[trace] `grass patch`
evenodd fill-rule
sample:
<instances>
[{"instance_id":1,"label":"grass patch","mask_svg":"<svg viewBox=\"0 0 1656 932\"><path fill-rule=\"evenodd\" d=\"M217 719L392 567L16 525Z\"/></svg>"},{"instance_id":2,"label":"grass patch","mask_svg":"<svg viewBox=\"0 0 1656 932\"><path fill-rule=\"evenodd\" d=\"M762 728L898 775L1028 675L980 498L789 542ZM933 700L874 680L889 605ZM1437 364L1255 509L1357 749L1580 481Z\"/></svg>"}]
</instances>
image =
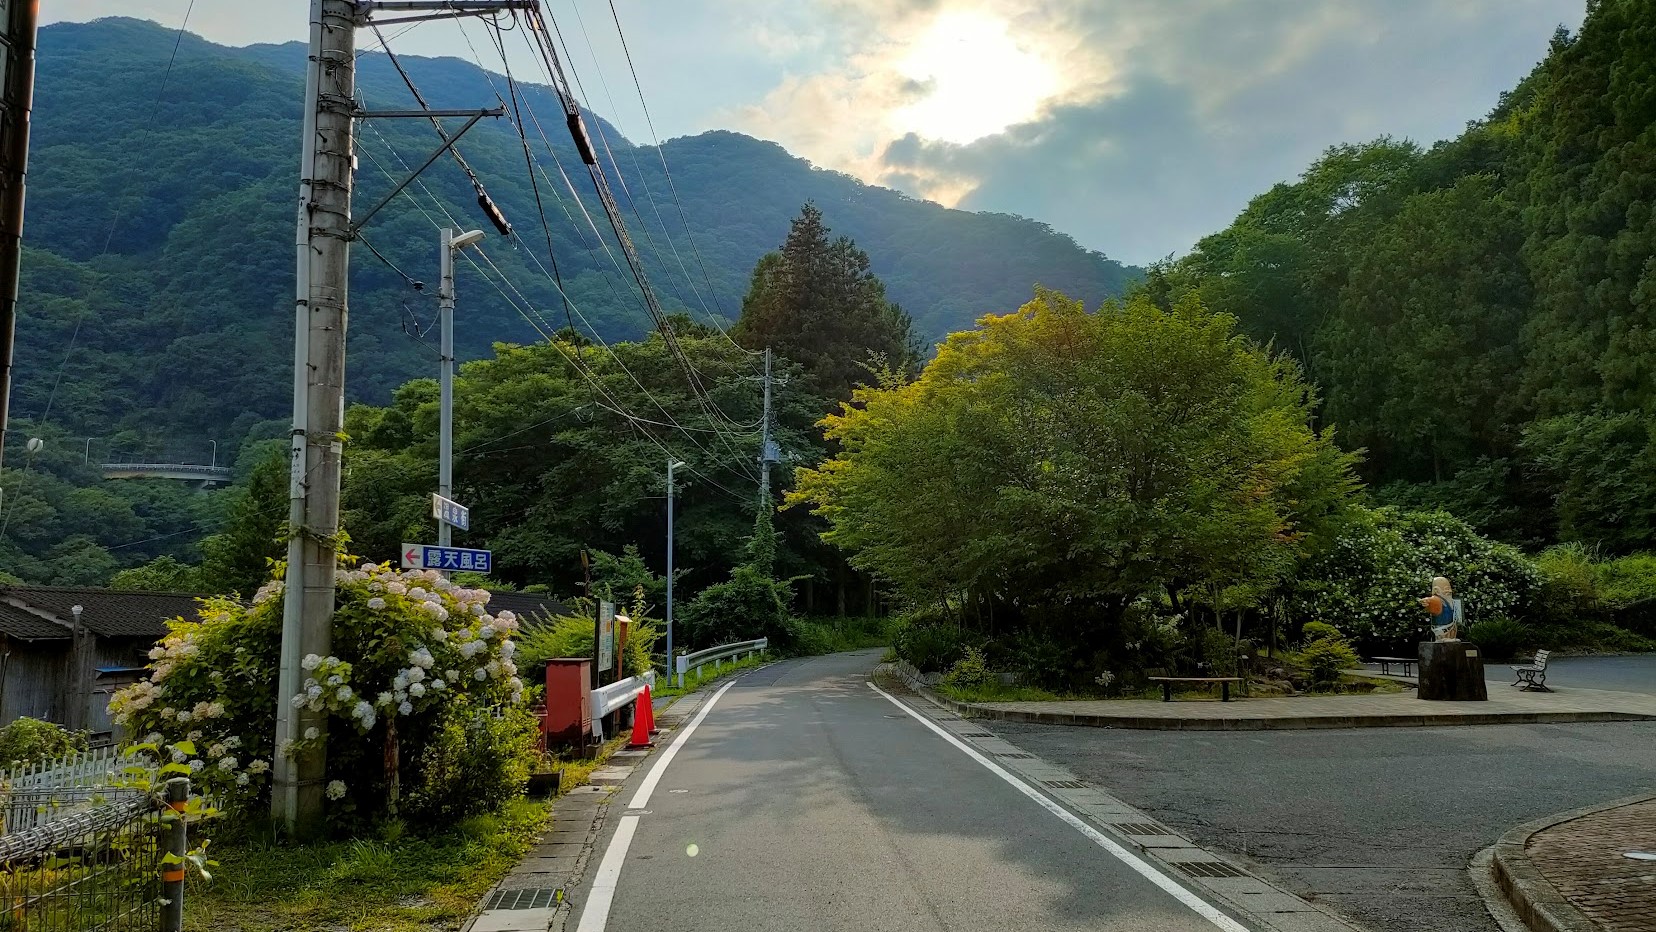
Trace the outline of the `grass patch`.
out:
<instances>
[{"instance_id":1,"label":"grass patch","mask_svg":"<svg viewBox=\"0 0 1656 932\"><path fill-rule=\"evenodd\" d=\"M937 692L956 701L967 702L1061 701L1085 698L1075 695L1065 695L1036 687L1023 685L1006 685L998 681L970 687L963 687L940 683L933 687Z\"/></svg>"},{"instance_id":2,"label":"grass patch","mask_svg":"<svg viewBox=\"0 0 1656 932\"><path fill-rule=\"evenodd\" d=\"M630 741L631 729L621 729L621 733L609 739L590 757L583 757L578 750L565 751L552 756L552 766L562 771L560 782L561 792L586 784L594 770L605 765L614 752Z\"/></svg>"},{"instance_id":3,"label":"grass patch","mask_svg":"<svg viewBox=\"0 0 1656 932\"><path fill-rule=\"evenodd\" d=\"M277 845L267 840L244 839L211 846L218 864L212 884L192 880L186 899L185 929L195 932L232 928L252 932L305 929L324 929L354 932L433 932L457 929L487 890L515 864L548 820L550 803L520 799L509 802L499 814L470 818L439 834L420 837L388 830L379 838L316 843L302 846Z\"/></svg>"}]
</instances>

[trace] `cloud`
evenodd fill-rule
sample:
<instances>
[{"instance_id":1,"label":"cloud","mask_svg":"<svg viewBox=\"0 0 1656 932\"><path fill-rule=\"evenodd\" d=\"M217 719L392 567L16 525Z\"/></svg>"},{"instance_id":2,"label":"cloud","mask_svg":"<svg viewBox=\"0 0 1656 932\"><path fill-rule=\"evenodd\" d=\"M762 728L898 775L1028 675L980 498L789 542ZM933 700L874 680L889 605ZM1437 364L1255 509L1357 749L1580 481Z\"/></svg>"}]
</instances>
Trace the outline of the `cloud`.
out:
<instances>
[{"instance_id":1,"label":"cloud","mask_svg":"<svg viewBox=\"0 0 1656 932\"><path fill-rule=\"evenodd\" d=\"M1391 0L1383 5L1361 0L821 0L824 57L816 67L788 74L755 103L728 114L739 128L778 141L815 162L948 204L1035 216L1114 256L1138 262L1185 250L1200 236L1224 226L1252 195L1295 175L1326 146L1391 134L1428 142L1457 132L1466 120L1482 114L1543 55L1554 25L1580 23L1582 0ZM942 54L952 42L977 51L970 70L933 67L934 74L916 74L916 58ZM981 78L1013 75L1021 55L1050 64L1053 81L1040 87L1034 70L999 85ZM951 81L976 108L950 111ZM997 120L995 106L1016 119Z\"/></svg>"}]
</instances>

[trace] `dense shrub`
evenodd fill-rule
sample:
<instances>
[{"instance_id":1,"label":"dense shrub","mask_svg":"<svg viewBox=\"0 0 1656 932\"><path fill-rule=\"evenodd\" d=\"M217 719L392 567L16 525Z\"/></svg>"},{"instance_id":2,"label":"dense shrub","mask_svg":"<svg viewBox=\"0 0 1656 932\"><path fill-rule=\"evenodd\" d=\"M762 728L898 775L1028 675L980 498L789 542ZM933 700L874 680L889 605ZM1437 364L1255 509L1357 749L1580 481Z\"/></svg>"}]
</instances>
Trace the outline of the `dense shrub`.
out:
<instances>
[{"instance_id":1,"label":"dense shrub","mask_svg":"<svg viewBox=\"0 0 1656 932\"><path fill-rule=\"evenodd\" d=\"M1337 627L1320 621L1312 621L1306 623L1302 628L1302 636L1308 642L1329 638L1342 639L1343 635Z\"/></svg>"},{"instance_id":2,"label":"dense shrub","mask_svg":"<svg viewBox=\"0 0 1656 932\"><path fill-rule=\"evenodd\" d=\"M990 683L994 678L994 674L988 667L984 653L978 647L967 647L963 656L951 666L943 680L944 684L957 689L970 690L980 688Z\"/></svg>"},{"instance_id":3,"label":"dense shrub","mask_svg":"<svg viewBox=\"0 0 1656 932\"><path fill-rule=\"evenodd\" d=\"M893 639L893 646L899 658L923 672L944 672L965 655L966 649L971 640L960 627L946 623L938 624L912 621L900 622Z\"/></svg>"},{"instance_id":4,"label":"dense shrub","mask_svg":"<svg viewBox=\"0 0 1656 932\"><path fill-rule=\"evenodd\" d=\"M274 756L327 743L329 822L338 828L387 814L441 813L447 818L483 811L519 789L534 744L533 718L516 713L525 692L515 662L517 621L512 612L488 613L489 592L455 586L432 571L396 572L381 564L340 572L330 657L304 657L301 693L278 696L278 664L284 591L280 581L263 587L249 606L225 598L205 601L200 622L173 621L169 636L151 652L151 677L117 693L109 708L118 723L195 771L193 778L233 812L256 815L267 811ZM291 703L322 715L327 727L309 730L283 749L273 746L277 703ZM392 795L393 777L408 790L405 806ZM394 752L400 763L395 772L386 767Z\"/></svg>"},{"instance_id":5,"label":"dense shrub","mask_svg":"<svg viewBox=\"0 0 1656 932\"><path fill-rule=\"evenodd\" d=\"M733 569L730 580L707 587L678 612L675 621L684 633L683 646L702 648L757 638L769 638L771 649L784 652L791 650L795 639L787 606L791 600L790 584L772 579L753 566L743 565Z\"/></svg>"},{"instance_id":6,"label":"dense shrub","mask_svg":"<svg viewBox=\"0 0 1656 932\"><path fill-rule=\"evenodd\" d=\"M1334 686L1338 681L1342 670L1357 667L1360 663L1360 659L1352 648L1343 640L1332 638L1323 638L1312 642L1299 653L1299 660L1304 664L1309 682L1313 688L1324 689Z\"/></svg>"},{"instance_id":7,"label":"dense shrub","mask_svg":"<svg viewBox=\"0 0 1656 932\"><path fill-rule=\"evenodd\" d=\"M1289 589L1289 609L1299 617L1334 621L1352 640L1377 645L1396 645L1418 639L1429 623L1417 600L1429 593L1432 576L1449 577L1470 621L1501 617L1521 618L1534 611L1543 577L1517 549L1482 538L1464 523L1443 512L1406 512L1382 508L1371 510L1354 509L1352 519L1326 551L1302 565Z\"/></svg>"},{"instance_id":8,"label":"dense shrub","mask_svg":"<svg viewBox=\"0 0 1656 932\"><path fill-rule=\"evenodd\" d=\"M539 674L548 660L555 658L590 658L594 656L594 618L580 616L558 616L549 622L526 625L517 635L517 661L525 670ZM650 652L660 640L660 630L653 620L629 615L632 622L623 659L623 673L629 676L641 674L652 668Z\"/></svg>"},{"instance_id":9,"label":"dense shrub","mask_svg":"<svg viewBox=\"0 0 1656 932\"><path fill-rule=\"evenodd\" d=\"M53 723L21 716L0 729L0 767L60 758L70 752L84 748L86 740L84 733L73 732Z\"/></svg>"},{"instance_id":10,"label":"dense shrub","mask_svg":"<svg viewBox=\"0 0 1656 932\"><path fill-rule=\"evenodd\" d=\"M1486 659L1499 661L1510 660L1526 649L1535 647L1537 639L1537 633L1528 626L1510 619L1487 619L1473 624L1462 632L1462 637L1478 646Z\"/></svg>"}]
</instances>

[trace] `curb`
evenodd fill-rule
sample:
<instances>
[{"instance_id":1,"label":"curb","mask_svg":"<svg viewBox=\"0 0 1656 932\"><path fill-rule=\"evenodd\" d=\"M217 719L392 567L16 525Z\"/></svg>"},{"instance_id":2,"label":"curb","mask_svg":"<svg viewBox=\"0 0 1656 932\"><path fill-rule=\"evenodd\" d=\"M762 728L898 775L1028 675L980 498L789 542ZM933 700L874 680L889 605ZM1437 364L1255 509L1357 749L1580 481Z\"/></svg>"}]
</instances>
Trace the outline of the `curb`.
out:
<instances>
[{"instance_id":1,"label":"curb","mask_svg":"<svg viewBox=\"0 0 1656 932\"><path fill-rule=\"evenodd\" d=\"M1528 857L1527 844L1533 835L1549 828L1587 816L1656 799L1656 795L1641 795L1621 799L1605 804L1573 810L1524 823L1506 832L1491 848L1491 868L1496 883L1518 914L1534 932L1597 932L1601 927L1571 906L1541 874Z\"/></svg>"},{"instance_id":2,"label":"curb","mask_svg":"<svg viewBox=\"0 0 1656 932\"><path fill-rule=\"evenodd\" d=\"M1315 716L1241 719L1186 719L1140 716L1088 714L998 709L975 703L957 701L940 694L921 682L912 667L905 663L888 665L910 688L956 713L983 719L1021 723L1089 727L1179 731L1231 731L1298 730L1389 727L1429 727L1510 724L1558 724L1645 721L1656 720L1656 716L1627 712L1513 712L1501 713L1393 715Z\"/></svg>"}]
</instances>

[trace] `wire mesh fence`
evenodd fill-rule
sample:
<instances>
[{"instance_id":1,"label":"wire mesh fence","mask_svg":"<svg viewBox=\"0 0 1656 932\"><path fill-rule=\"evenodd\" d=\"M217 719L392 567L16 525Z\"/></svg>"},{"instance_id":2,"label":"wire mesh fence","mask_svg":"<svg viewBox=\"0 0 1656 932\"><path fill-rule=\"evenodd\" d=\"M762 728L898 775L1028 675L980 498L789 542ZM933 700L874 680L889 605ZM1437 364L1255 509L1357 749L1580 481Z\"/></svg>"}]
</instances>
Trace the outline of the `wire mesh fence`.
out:
<instances>
[{"instance_id":1,"label":"wire mesh fence","mask_svg":"<svg viewBox=\"0 0 1656 932\"><path fill-rule=\"evenodd\" d=\"M166 852L163 819L166 806L150 793L130 793L102 803L79 808L28 829L0 837L0 932L166 932L162 867Z\"/></svg>"}]
</instances>

